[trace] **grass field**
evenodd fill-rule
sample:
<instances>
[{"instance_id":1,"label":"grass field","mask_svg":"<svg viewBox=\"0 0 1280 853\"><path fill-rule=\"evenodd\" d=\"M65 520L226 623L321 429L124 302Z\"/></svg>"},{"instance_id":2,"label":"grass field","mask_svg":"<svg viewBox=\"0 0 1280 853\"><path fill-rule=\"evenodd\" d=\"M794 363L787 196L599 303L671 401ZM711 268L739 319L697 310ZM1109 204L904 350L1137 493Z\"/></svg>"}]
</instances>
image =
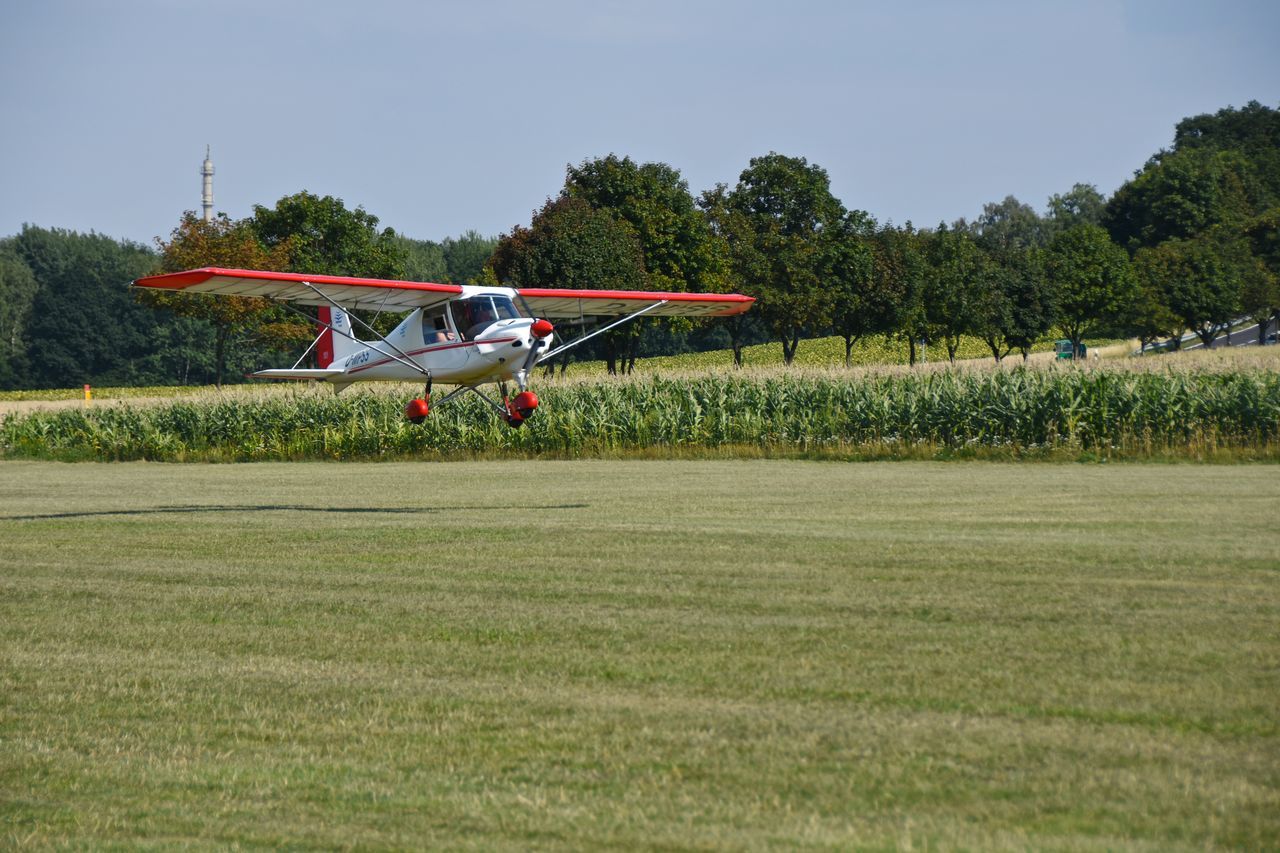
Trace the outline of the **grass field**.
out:
<instances>
[{"instance_id":1,"label":"grass field","mask_svg":"<svg viewBox=\"0 0 1280 853\"><path fill-rule=\"evenodd\" d=\"M760 462L489 462L433 464L85 465L6 461L0 474L0 846L253 846L509 848L641 848L811 846L935 849L1189 849L1280 846L1280 481L1272 467Z\"/></svg>"}]
</instances>

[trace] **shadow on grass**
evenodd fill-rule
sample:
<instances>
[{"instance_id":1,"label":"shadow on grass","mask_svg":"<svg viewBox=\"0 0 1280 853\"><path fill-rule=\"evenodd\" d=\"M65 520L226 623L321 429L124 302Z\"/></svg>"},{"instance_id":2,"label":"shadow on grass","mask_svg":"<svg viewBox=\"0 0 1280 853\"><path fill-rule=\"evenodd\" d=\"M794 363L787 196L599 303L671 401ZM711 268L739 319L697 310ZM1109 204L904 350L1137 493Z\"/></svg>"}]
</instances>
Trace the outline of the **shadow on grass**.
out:
<instances>
[{"instance_id":1,"label":"shadow on grass","mask_svg":"<svg viewBox=\"0 0 1280 853\"><path fill-rule=\"evenodd\" d=\"M180 505L128 510L110 510L0 516L0 521L22 521L83 518L111 516L138 516L183 513L278 512L338 513L343 514L427 514L456 511L499 511L522 510L542 511L587 508L589 504L576 503L572 504L537 505L491 505L469 506L413 507L327 507L279 504L255 505Z\"/></svg>"}]
</instances>

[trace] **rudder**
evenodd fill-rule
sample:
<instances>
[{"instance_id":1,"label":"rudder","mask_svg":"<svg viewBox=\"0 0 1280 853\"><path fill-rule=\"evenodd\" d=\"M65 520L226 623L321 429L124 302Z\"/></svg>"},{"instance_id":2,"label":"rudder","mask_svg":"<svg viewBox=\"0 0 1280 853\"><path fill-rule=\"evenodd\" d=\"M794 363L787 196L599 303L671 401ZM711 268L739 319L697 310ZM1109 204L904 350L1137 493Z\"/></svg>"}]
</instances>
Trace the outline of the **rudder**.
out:
<instances>
[{"instance_id":1,"label":"rudder","mask_svg":"<svg viewBox=\"0 0 1280 853\"><path fill-rule=\"evenodd\" d=\"M319 367L326 368L344 359L358 350L365 347L354 339L350 318L344 310L323 306L318 309L317 317L320 334L317 346L317 362Z\"/></svg>"}]
</instances>

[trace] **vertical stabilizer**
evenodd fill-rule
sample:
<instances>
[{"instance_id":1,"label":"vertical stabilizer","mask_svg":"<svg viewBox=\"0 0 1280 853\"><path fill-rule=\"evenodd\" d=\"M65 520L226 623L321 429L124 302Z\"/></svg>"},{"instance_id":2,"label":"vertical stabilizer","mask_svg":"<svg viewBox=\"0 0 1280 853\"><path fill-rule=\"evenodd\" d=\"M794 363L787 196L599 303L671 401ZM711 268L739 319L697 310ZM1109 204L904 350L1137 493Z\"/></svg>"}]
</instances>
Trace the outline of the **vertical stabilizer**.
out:
<instances>
[{"instance_id":1,"label":"vertical stabilizer","mask_svg":"<svg viewBox=\"0 0 1280 853\"><path fill-rule=\"evenodd\" d=\"M345 311L325 306L319 308L317 318L319 322L320 338L317 347L317 362L319 367L326 368L340 362L364 346L352 338L353 333L349 317Z\"/></svg>"}]
</instances>

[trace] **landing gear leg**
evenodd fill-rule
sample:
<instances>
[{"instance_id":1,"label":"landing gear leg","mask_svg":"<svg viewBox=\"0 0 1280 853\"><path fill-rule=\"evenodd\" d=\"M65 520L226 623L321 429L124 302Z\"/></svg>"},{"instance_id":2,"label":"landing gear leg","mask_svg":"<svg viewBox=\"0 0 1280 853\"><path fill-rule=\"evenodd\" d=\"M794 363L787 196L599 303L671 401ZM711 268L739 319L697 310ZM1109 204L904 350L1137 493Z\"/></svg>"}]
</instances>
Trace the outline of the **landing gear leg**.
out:
<instances>
[{"instance_id":1,"label":"landing gear leg","mask_svg":"<svg viewBox=\"0 0 1280 853\"><path fill-rule=\"evenodd\" d=\"M430 404L430 395L432 387L432 377L428 371L423 397L411 400L405 407L406 418L412 423L416 425L423 423L429 412Z\"/></svg>"}]
</instances>

